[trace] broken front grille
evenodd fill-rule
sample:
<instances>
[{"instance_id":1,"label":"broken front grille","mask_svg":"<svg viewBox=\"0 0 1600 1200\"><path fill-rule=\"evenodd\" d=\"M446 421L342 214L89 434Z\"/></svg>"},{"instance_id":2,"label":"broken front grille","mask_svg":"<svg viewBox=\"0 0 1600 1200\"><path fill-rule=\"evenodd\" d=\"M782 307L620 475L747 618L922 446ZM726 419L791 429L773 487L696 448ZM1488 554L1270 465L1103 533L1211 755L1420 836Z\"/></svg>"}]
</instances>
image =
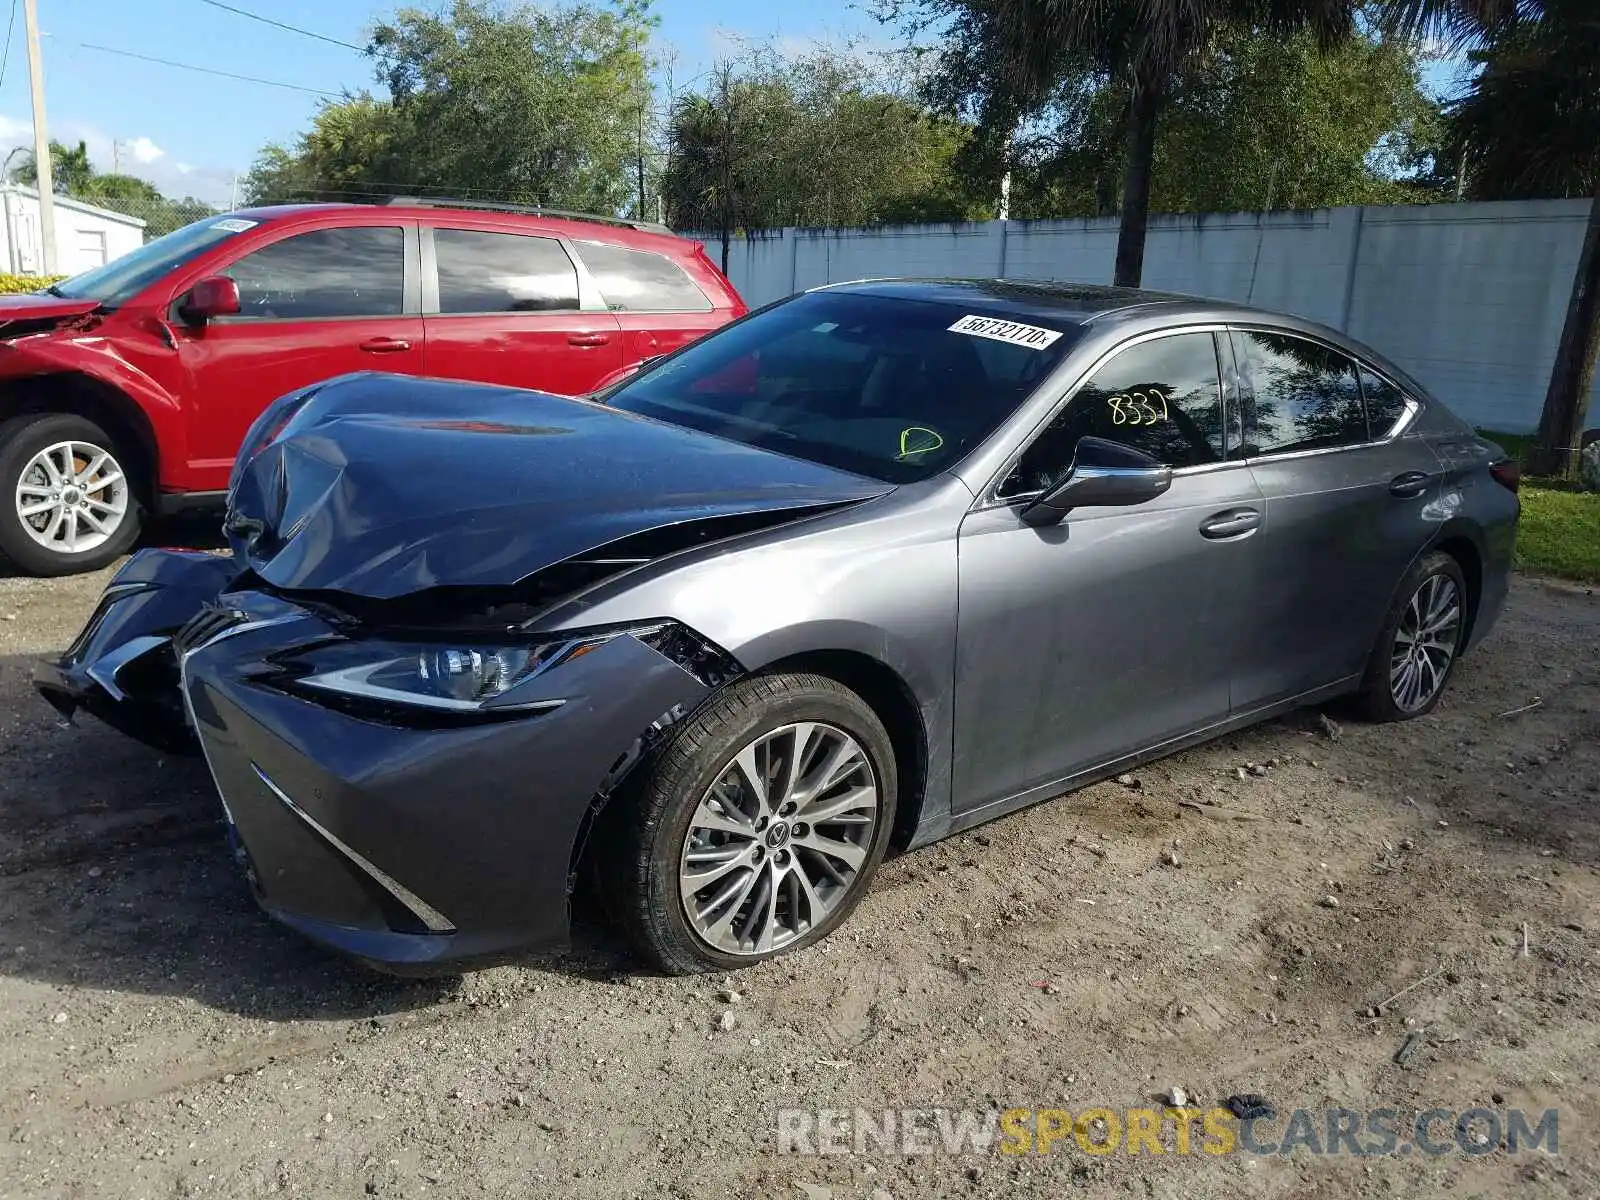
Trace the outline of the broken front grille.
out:
<instances>
[{"instance_id":1,"label":"broken front grille","mask_svg":"<svg viewBox=\"0 0 1600 1200\"><path fill-rule=\"evenodd\" d=\"M233 609L207 604L181 628L173 638L174 650L179 658L205 644L229 629L243 623L247 619L245 614Z\"/></svg>"}]
</instances>

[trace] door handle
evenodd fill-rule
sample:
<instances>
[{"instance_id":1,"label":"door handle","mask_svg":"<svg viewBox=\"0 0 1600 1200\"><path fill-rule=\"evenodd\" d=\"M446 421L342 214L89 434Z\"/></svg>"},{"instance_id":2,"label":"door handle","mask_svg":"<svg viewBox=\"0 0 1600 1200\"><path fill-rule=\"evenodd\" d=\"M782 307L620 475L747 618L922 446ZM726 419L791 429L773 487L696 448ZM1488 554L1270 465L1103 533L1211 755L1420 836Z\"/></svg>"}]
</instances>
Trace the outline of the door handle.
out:
<instances>
[{"instance_id":1,"label":"door handle","mask_svg":"<svg viewBox=\"0 0 1600 1200\"><path fill-rule=\"evenodd\" d=\"M1199 529L1202 536L1214 540L1221 540L1240 536L1255 531L1261 524L1261 515L1257 510L1246 508L1228 510L1214 515L1201 523Z\"/></svg>"},{"instance_id":2,"label":"door handle","mask_svg":"<svg viewBox=\"0 0 1600 1200\"><path fill-rule=\"evenodd\" d=\"M595 332L597 333L575 333L568 336L568 344L575 347L597 347L607 345L611 340L608 334Z\"/></svg>"},{"instance_id":3,"label":"door handle","mask_svg":"<svg viewBox=\"0 0 1600 1200\"><path fill-rule=\"evenodd\" d=\"M404 339L385 337L375 337L359 343L359 350L370 353L395 353L409 351L412 343Z\"/></svg>"},{"instance_id":4,"label":"door handle","mask_svg":"<svg viewBox=\"0 0 1600 1200\"><path fill-rule=\"evenodd\" d=\"M1396 476L1390 481L1389 490L1392 495L1398 498L1415 498L1421 496L1426 490L1433 477L1427 473L1419 471L1409 471Z\"/></svg>"}]
</instances>

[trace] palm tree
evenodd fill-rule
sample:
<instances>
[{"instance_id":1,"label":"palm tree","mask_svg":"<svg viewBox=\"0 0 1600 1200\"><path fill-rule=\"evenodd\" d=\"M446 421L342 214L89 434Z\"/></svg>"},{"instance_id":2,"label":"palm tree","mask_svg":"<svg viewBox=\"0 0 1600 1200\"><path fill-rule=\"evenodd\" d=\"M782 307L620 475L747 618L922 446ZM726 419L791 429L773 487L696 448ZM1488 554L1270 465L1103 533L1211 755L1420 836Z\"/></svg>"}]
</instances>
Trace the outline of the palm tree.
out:
<instances>
[{"instance_id":1,"label":"palm tree","mask_svg":"<svg viewBox=\"0 0 1600 1200\"><path fill-rule=\"evenodd\" d=\"M1482 67L1470 90L1449 112L1450 142L1469 179L1468 193L1479 198L1590 197L1590 213L1567 313L1536 436L1526 466L1532 474L1569 474L1575 467L1584 414L1600 354L1600 5L1594 0L1383 0L1380 21L1390 31L1413 35L1439 34L1472 51Z\"/></svg>"},{"instance_id":2,"label":"palm tree","mask_svg":"<svg viewBox=\"0 0 1600 1200\"><path fill-rule=\"evenodd\" d=\"M1157 122L1177 78L1221 26L1231 24L1286 35L1309 29L1323 44L1331 44L1353 31L1357 0L985 0L933 0L928 6L957 14L961 37L970 39L966 55L1000 74L999 86L1023 111L1085 65L1129 96L1125 125L1125 157L1120 229L1113 282L1137 287L1141 280Z\"/></svg>"},{"instance_id":3,"label":"palm tree","mask_svg":"<svg viewBox=\"0 0 1600 1200\"><path fill-rule=\"evenodd\" d=\"M89 159L86 143L80 140L76 147L69 147L51 140L49 150L55 192L67 195L79 195L96 173ZM33 151L27 150L11 173L12 180L35 188L38 177Z\"/></svg>"}]
</instances>

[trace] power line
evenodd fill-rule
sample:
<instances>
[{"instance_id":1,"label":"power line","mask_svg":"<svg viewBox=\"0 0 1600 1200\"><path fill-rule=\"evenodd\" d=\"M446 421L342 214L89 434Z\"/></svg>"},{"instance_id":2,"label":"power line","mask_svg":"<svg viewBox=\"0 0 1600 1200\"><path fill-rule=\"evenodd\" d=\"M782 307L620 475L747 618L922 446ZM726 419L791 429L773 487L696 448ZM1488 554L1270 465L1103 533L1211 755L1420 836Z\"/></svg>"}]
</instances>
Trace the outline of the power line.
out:
<instances>
[{"instance_id":1,"label":"power line","mask_svg":"<svg viewBox=\"0 0 1600 1200\"><path fill-rule=\"evenodd\" d=\"M81 47L119 56L210 75L302 92L340 100L340 94L295 84L280 82L188 64L95 44L79 42Z\"/></svg>"},{"instance_id":2,"label":"power line","mask_svg":"<svg viewBox=\"0 0 1600 1200\"><path fill-rule=\"evenodd\" d=\"M13 36L17 4L17 0L12 0L7 32L3 53L0 53L0 84L3 84L9 57L9 50Z\"/></svg>"},{"instance_id":3,"label":"power line","mask_svg":"<svg viewBox=\"0 0 1600 1200\"><path fill-rule=\"evenodd\" d=\"M216 8L294 33L365 54L366 48L295 26L224 3L219 0L201 0L201 2Z\"/></svg>"}]
</instances>

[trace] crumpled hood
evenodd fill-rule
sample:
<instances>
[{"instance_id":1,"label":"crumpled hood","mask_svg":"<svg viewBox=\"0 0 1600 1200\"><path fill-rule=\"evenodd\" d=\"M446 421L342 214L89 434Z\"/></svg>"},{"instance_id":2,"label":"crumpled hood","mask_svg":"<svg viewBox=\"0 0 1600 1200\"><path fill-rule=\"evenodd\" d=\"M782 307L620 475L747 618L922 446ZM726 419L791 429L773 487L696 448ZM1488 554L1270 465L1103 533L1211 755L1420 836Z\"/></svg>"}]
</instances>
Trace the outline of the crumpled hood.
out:
<instances>
[{"instance_id":1,"label":"crumpled hood","mask_svg":"<svg viewBox=\"0 0 1600 1200\"><path fill-rule=\"evenodd\" d=\"M40 293L0 294L0 337L9 335L17 323L25 323L31 328L39 328L42 321L61 320L93 312L101 306L98 300L62 298Z\"/></svg>"},{"instance_id":2,"label":"crumpled hood","mask_svg":"<svg viewBox=\"0 0 1600 1200\"><path fill-rule=\"evenodd\" d=\"M286 590L336 591L382 601L431 588L513 585L554 564L638 534L726 517L813 510L882 495L891 485L577 399L513 389L375 373L337 378L311 392L284 397L259 419L246 441L246 453L270 430L266 445L235 470L227 526L236 554L268 584Z\"/></svg>"}]
</instances>

